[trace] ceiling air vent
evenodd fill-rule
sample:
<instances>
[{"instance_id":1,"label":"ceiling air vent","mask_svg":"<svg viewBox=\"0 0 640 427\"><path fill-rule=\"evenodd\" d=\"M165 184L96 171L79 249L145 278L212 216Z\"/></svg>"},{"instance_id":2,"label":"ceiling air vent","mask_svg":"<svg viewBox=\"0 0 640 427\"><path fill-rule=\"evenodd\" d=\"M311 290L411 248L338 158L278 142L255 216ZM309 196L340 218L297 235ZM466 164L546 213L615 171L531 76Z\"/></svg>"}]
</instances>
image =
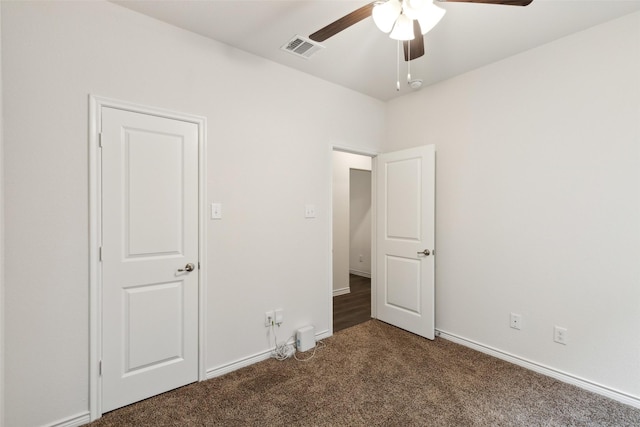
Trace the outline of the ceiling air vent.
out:
<instances>
[{"instance_id":1,"label":"ceiling air vent","mask_svg":"<svg viewBox=\"0 0 640 427\"><path fill-rule=\"evenodd\" d=\"M286 51L297 56L307 59L315 53L325 47L318 43L306 38L297 35L287 43L280 48Z\"/></svg>"}]
</instances>

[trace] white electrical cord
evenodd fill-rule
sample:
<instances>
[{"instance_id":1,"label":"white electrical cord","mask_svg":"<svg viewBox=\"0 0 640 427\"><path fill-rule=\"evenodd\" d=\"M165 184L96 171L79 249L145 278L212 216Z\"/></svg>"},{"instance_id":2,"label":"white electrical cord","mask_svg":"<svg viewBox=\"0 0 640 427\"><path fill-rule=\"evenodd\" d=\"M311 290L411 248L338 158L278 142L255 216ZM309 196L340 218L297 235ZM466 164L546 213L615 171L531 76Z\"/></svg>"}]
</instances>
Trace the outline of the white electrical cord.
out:
<instances>
[{"instance_id":1,"label":"white electrical cord","mask_svg":"<svg viewBox=\"0 0 640 427\"><path fill-rule=\"evenodd\" d=\"M313 352L308 358L302 359L298 358L298 357L294 352L294 357L296 361L305 362L311 360L315 355L317 350L326 347L326 344L322 341L316 341L316 344L314 348Z\"/></svg>"},{"instance_id":2,"label":"white electrical cord","mask_svg":"<svg viewBox=\"0 0 640 427\"><path fill-rule=\"evenodd\" d=\"M291 344L287 344L287 341L280 344L277 343L277 337L275 328L276 324L272 321L271 326L274 338L274 343L275 347L272 353L272 357L280 361L286 360L295 354L295 347Z\"/></svg>"}]
</instances>

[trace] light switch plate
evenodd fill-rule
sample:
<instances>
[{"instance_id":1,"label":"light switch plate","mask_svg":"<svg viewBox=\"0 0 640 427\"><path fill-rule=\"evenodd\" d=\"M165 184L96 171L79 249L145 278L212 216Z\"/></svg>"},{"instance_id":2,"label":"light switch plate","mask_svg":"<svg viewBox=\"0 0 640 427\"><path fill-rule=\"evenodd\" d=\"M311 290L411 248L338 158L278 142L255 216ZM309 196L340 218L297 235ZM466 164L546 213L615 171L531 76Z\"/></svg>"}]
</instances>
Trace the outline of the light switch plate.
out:
<instances>
[{"instance_id":1,"label":"light switch plate","mask_svg":"<svg viewBox=\"0 0 640 427\"><path fill-rule=\"evenodd\" d=\"M305 218L315 218L316 216L316 209L315 205L311 204L307 204L306 206L305 204Z\"/></svg>"},{"instance_id":2,"label":"light switch plate","mask_svg":"<svg viewBox=\"0 0 640 427\"><path fill-rule=\"evenodd\" d=\"M211 219L222 219L222 213L221 204L219 203L212 203L211 206Z\"/></svg>"}]
</instances>

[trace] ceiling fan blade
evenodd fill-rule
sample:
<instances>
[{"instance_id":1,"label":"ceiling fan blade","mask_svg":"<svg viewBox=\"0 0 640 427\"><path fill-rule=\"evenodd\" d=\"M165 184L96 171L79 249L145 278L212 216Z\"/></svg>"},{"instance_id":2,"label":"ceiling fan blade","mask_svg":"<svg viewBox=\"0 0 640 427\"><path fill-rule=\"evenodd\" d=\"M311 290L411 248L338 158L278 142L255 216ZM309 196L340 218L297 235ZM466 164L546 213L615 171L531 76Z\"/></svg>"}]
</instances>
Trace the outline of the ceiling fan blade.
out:
<instances>
[{"instance_id":1,"label":"ceiling fan blade","mask_svg":"<svg viewBox=\"0 0 640 427\"><path fill-rule=\"evenodd\" d=\"M413 23L414 35L414 40L408 41L403 41L404 51L404 55L405 61L409 61L420 57L424 55L424 36L422 35L420 26L418 21L414 19Z\"/></svg>"},{"instance_id":2,"label":"ceiling fan blade","mask_svg":"<svg viewBox=\"0 0 640 427\"><path fill-rule=\"evenodd\" d=\"M474 3L495 4L507 5L520 6L526 6L530 4L533 0L438 0L444 2L461 2Z\"/></svg>"},{"instance_id":3,"label":"ceiling fan blade","mask_svg":"<svg viewBox=\"0 0 640 427\"><path fill-rule=\"evenodd\" d=\"M318 42L322 42L338 33L368 17L371 16L375 2L372 2L348 14L310 35L309 38L314 41Z\"/></svg>"}]
</instances>

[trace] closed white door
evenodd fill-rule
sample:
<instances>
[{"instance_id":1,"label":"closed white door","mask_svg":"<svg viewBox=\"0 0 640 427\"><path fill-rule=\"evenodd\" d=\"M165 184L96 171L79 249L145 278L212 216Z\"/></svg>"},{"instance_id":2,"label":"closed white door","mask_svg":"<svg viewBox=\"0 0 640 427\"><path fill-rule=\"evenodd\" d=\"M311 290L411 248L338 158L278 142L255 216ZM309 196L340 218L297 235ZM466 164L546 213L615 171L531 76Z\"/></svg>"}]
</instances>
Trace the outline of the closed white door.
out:
<instances>
[{"instance_id":1,"label":"closed white door","mask_svg":"<svg viewBox=\"0 0 640 427\"><path fill-rule=\"evenodd\" d=\"M435 153L435 146L424 146L406 150L378 155L376 164L377 178L376 188L377 204L376 238L377 242L377 279L376 310L378 319L429 339L434 339L435 320L434 311L434 259Z\"/></svg>"},{"instance_id":2,"label":"closed white door","mask_svg":"<svg viewBox=\"0 0 640 427\"><path fill-rule=\"evenodd\" d=\"M198 166L198 129L197 124L113 108L102 108L102 187L102 411L106 412L192 382L198 379Z\"/></svg>"}]
</instances>

